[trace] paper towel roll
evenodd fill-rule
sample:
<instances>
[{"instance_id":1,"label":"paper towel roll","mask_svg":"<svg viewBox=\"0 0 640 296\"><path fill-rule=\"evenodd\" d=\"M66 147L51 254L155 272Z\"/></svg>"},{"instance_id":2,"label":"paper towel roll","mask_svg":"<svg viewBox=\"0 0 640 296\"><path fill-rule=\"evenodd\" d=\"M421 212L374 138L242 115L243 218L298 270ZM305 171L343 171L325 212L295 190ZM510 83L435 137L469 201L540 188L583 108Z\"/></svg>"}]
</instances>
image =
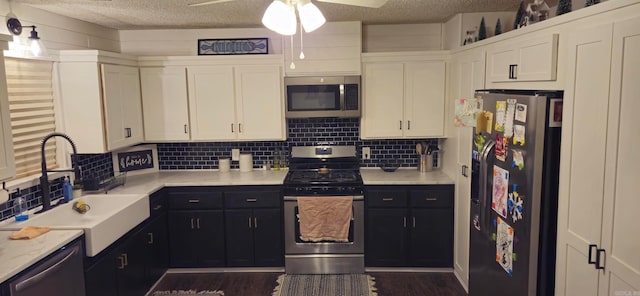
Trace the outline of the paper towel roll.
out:
<instances>
[{"instance_id":1,"label":"paper towel roll","mask_svg":"<svg viewBox=\"0 0 640 296\"><path fill-rule=\"evenodd\" d=\"M239 164L240 168L240 172L249 172L253 170L253 165L252 154L250 153L241 153L240 155Z\"/></svg>"}]
</instances>

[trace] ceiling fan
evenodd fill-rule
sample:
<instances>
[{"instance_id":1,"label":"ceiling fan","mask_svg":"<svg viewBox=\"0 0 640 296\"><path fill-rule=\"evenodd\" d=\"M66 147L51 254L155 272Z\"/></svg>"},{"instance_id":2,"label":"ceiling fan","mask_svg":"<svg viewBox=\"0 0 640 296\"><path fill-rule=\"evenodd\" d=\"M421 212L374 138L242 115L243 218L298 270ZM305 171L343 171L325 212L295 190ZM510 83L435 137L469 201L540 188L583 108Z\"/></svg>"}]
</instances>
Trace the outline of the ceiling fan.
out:
<instances>
[{"instance_id":1,"label":"ceiling fan","mask_svg":"<svg viewBox=\"0 0 640 296\"><path fill-rule=\"evenodd\" d=\"M321 2L339 4L372 8L379 8L385 4L389 0L315 0ZM237 0L213 0L197 3L189 4L189 6L200 6L214 4L227 2L236 1Z\"/></svg>"}]
</instances>

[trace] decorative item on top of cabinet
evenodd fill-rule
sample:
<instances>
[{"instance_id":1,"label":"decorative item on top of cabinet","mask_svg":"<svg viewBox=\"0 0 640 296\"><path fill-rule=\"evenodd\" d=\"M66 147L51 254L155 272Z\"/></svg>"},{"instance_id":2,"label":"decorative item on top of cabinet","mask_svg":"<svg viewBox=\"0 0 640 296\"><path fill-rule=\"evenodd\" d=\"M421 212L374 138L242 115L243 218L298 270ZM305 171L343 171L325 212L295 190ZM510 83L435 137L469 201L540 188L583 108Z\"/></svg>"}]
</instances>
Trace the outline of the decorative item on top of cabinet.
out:
<instances>
[{"instance_id":1,"label":"decorative item on top of cabinet","mask_svg":"<svg viewBox=\"0 0 640 296\"><path fill-rule=\"evenodd\" d=\"M478 40L483 40L487 38L487 32L486 25L484 17L482 17L478 32Z\"/></svg>"},{"instance_id":2,"label":"decorative item on top of cabinet","mask_svg":"<svg viewBox=\"0 0 640 296\"><path fill-rule=\"evenodd\" d=\"M373 53L363 54L363 109L361 121L361 139L423 138L438 137L444 136L445 90L446 64L449 58L448 52L409 52L405 53Z\"/></svg>"},{"instance_id":3,"label":"decorative item on top of cabinet","mask_svg":"<svg viewBox=\"0 0 640 296\"><path fill-rule=\"evenodd\" d=\"M532 34L534 36L524 36L510 40L506 40L493 45L487 50L487 65L486 72L487 83L498 82L527 81L556 81L556 76L558 41L558 34Z\"/></svg>"},{"instance_id":4,"label":"decorative item on top of cabinet","mask_svg":"<svg viewBox=\"0 0 640 296\"><path fill-rule=\"evenodd\" d=\"M140 88L140 79L136 58L119 54L94 50L61 50L59 54L60 89L64 116L66 134L73 138L78 150L84 153L102 153L140 143L144 140Z\"/></svg>"}]
</instances>

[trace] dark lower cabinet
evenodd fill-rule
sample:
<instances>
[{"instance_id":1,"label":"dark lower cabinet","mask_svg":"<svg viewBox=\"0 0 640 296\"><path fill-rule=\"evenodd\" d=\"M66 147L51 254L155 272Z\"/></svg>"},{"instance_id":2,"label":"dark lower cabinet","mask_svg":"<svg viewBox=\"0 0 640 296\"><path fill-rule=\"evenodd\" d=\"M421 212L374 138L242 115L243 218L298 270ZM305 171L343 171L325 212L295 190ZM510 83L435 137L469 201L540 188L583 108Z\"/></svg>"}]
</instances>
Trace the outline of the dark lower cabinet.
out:
<instances>
[{"instance_id":1,"label":"dark lower cabinet","mask_svg":"<svg viewBox=\"0 0 640 296\"><path fill-rule=\"evenodd\" d=\"M428 186L367 186L365 195L366 207L365 264L370 267L452 267L453 261L453 185L430 185Z\"/></svg>"},{"instance_id":2,"label":"dark lower cabinet","mask_svg":"<svg viewBox=\"0 0 640 296\"><path fill-rule=\"evenodd\" d=\"M85 269L85 284L87 296L113 296L144 295L147 291L149 286L145 280L145 252L144 247L141 243L143 236L143 232L139 230L136 233L129 235L127 239L118 242L118 244L107 249L104 254L98 254L99 258L94 258L89 266Z\"/></svg>"},{"instance_id":3,"label":"dark lower cabinet","mask_svg":"<svg viewBox=\"0 0 640 296\"><path fill-rule=\"evenodd\" d=\"M225 232L227 266L236 267L247 267L252 266L265 267L284 266L284 261L282 226L282 211L281 206L282 200L279 188L260 186L244 186L236 188L228 188L225 192Z\"/></svg>"},{"instance_id":4,"label":"dark lower cabinet","mask_svg":"<svg viewBox=\"0 0 640 296\"><path fill-rule=\"evenodd\" d=\"M164 191L150 195L151 217L146 221L132 230L95 257L85 258L85 287L87 296L143 296L164 273L168 266L168 244L166 207Z\"/></svg>"},{"instance_id":5,"label":"dark lower cabinet","mask_svg":"<svg viewBox=\"0 0 640 296\"><path fill-rule=\"evenodd\" d=\"M177 268L204 267L221 267L225 266L223 201L221 189L216 187L174 187L167 190L169 208L168 217L170 266Z\"/></svg>"},{"instance_id":6,"label":"dark lower cabinet","mask_svg":"<svg viewBox=\"0 0 640 296\"><path fill-rule=\"evenodd\" d=\"M170 266L179 268L198 267L222 267L225 265L224 256L224 222L222 210L203 210L201 211L170 211L168 217L169 225L170 247Z\"/></svg>"}]
</instances>

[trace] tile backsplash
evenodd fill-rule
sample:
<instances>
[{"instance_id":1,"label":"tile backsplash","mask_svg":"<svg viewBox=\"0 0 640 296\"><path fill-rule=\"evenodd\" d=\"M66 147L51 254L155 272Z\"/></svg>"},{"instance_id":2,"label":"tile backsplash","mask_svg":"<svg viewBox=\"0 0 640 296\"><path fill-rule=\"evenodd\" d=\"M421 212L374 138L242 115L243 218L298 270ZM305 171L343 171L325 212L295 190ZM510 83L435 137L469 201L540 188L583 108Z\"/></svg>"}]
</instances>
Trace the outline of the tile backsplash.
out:
<instances>
[{"instance_id":1,"label":"tile backsplash","mask_svg":"<svg viewBox=\"0 0 640 296\"><path fill-rule=\"evenodd\" d=\"M361 158L361 147L371 147L371 160L361 160L361 167L376 167L382 162L394 164L403 167L416 167L418 162L418 156L415 151L417 142L425 142L438 145L438 139L363 140L359 140L360 128L360 118L311 118L307 119L288 119L288 135L286 141L236 142L168 143L157 144L160 170L182 170L217 169L219 157L231 157L231 149L238 148L242 152L252 152L254 168L260 168L265 161L271 161L277 150L288 152L292 146L308 146L315 145L319 142L329 142L336 145L355 145L358 157ZM238 168L238 162L232 162L232 168Z\"/></svg>"},{"instance_id":2,"label":"tile backsplash","mask_svg":"<svg viewBox=\"0 0 640 296\"><path fill-rule=\"evenodd\" d=\"M376 167L382 162L393 164L403 167L416 167L419 158L415 151L417 142L425 142L438 145L438 139L361 140L359 139L360 129L360 118L310 118L308 119L288 119L288 135L286 141L232 142L158 143L158 161L160 170L180 170L217 169L219 157L231 157L231 149L238 148L242 152L252 152L254 168L260 168L265 161L271 161L275 153L280 150L286 153L294 146L308 146L315 145L319 142L329 142L335 145L356 145L357 157L361 158L361 147L371 147L371 160L361 160L360 167ZM111 153L103 154L79 154L76 160L82 168L83 178L101 178L112 177L114 173ZM11 201L19 195L25 196L28 202L29 209L41 205L40 185L32 187L21 189L20 193L12 193L9 202L0 205L0 220L4 220L14 216ZM51 180L52 200L56 200L62 196L61 179ZM238 162L232 162L232 168L238 168Z\"/></svg>"}]
</instances>

